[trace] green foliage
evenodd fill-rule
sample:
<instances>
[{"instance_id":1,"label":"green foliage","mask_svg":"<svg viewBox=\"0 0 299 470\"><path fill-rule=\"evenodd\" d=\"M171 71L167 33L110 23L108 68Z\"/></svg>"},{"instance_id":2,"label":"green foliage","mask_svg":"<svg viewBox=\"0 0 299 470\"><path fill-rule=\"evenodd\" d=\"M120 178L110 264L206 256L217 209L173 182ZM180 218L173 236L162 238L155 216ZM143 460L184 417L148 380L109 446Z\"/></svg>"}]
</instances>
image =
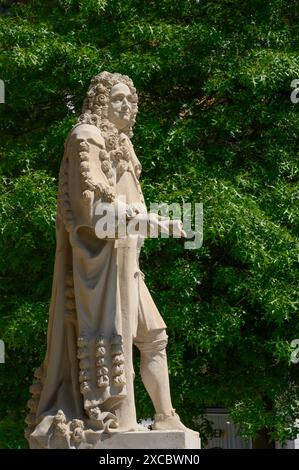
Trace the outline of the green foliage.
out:
<instances>
[{"instance_id":1,"label":"green foliage","mask_svg":"<svg viewBox=\"0 0 299 470\"><path fill-rule=\"evenodd\" d=\"M133 144L143 166L142 184L147 202L204 202L204 246L198 250L185 250L182 240L147 240L142 257L142 265L151 292L168 325L170 373L174 404L188 425L208 404L227 406L245 436L255 436L264 426L271 430L271 436L282 441L296 433L293 424L297 411L299 366L290 363L290 341L299 337L299 324L296 269L298 258L298 150L299 106L290 102L291 81L299 76L298 41L298 5L296 0L203 1L189 0L54 0L50 2L31 0L27 4L2 7L0 19L0 77L6 84L6 103L0 106L1 155L0 174L1 279L0 336L6 343L6 365L0 365L1 400L0 409L0 447L23 447L21 433L32 372L43 356L46 342L47 310L50 296L55 244L55 200L58 172L65 137L75 121L91 77L102 70L117 71L130 75L138 89L140 102ZM150 416L153 412L141 383L136 383L139 416ZM17 434L5 431L17 422ZM201 428L204 435L209 435L205 421Z\"/></svg>"}]
</instances>

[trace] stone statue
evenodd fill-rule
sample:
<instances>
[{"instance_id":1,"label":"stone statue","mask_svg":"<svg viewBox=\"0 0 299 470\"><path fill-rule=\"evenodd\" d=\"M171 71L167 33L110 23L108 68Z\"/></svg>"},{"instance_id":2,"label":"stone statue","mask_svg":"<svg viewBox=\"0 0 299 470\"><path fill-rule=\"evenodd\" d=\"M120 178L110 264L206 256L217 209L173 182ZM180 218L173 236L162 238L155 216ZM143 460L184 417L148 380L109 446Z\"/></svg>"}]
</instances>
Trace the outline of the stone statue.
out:
<instances>
[{"instance_id":1,"label":"stone statue","mask_svg":"<svg viewBox=\"0 0 299 470\"><path fill-rule=\"evenodd\" d=\"M132 82L127 76L103 72L93 78L83 105L82 115L66 139L65 151L60 170L56 227L57 243L48 330L47 351L44 362L35 372L35 382L30 389L32 396L28 403L30 412L26 419L27 425L26 436L31 448L77 448L84 443L93 448L101 435L141 431L136 419L133 384L134 376L132 357L133 343L139 348L141 356L141 377L155 408L154 430L174 430L189 431L181 422L171 403L166 353L167 337L164 323L145 284L138 259L149 226L172 227L172 233L185 236L181 221L170 221L155 214L149 219L139 181L141 166L131 143L132 131L137 112L137 94ZM102 218L97 215L102 204L114 208L126 228L131 223L143 225L139 234L99 236L95 224Z\"/></svg>"}]
</instances>

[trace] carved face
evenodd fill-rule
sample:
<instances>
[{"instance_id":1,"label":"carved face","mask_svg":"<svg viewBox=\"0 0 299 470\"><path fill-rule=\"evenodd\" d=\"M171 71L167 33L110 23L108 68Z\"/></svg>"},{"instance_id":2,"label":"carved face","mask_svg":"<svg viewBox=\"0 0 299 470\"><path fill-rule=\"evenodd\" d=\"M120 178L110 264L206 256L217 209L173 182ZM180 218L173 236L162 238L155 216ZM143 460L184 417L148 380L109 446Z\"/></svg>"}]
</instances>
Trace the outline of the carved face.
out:
<instances>
[{"instance_id":1,"label":"carved face","mask_svg":"<svg viewBox=\"0 0 299 470\"><path fill-rule=\"evenodd\" d=\"M120 130L126 127L131 119L132 115L132 95L128 86L122 83L118 83L111 88L110 94L110 98L108 108L108 119L115 125L118 130Z\"/></svg>"}]
</instances>

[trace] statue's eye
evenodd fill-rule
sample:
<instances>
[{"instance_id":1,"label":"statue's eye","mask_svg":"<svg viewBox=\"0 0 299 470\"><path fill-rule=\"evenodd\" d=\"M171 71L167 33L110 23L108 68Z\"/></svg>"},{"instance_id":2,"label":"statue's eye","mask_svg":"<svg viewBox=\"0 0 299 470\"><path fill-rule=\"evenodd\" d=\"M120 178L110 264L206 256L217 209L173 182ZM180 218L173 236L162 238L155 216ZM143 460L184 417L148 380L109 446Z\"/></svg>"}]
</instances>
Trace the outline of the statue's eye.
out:
<instances>
[{"instance_id":1,"label":"statue's eye","mask_svg":"<svg viewBox=\"0 0 299 470\"><path fill-rule=\"evenodd\" d=\"M118 102L122 101L123 97L124 96L118 95L114 97L113 100L114 102Z\"/></svg>"}]
</instances>

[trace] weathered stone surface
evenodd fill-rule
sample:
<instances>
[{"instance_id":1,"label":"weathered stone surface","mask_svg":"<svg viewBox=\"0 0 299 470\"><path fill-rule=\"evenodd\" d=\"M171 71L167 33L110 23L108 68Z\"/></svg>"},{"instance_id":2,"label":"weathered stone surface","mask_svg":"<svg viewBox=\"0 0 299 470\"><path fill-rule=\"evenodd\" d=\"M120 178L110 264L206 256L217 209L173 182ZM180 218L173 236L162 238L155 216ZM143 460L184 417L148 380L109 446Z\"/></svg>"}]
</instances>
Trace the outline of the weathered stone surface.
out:
<instances>
[{"instance_id":1,"label":"weathered stone surface","mask_svg":"<svg viewBox=\"0 0 299 470\"><path fill-rule=\"evenodd\" d=\"M97 449L200 449L200 440L199 433L179 431L147 431L143 432L135 432L119 434L116 434L111 437L98 441L94 447ZM83 443L81 448L86 448Z\"/></svg>"},{"instance_id":2,"label":"weathered stone surface","mask_svg":"<svg viewBox=\"0 0 299 470\"><path fill-rule=\"evenodd\" d=\"M78 448L84 444L93 445L100 435L111 436L106 445L126 445L134 440L133 434L121 434L138 431L133 385L134 375L132 353L133 343L139 348L141 356L141 377L156 410L153 427L154 431L188 431L174 410L171 402L166 352L167 339L166 326L146 286L139 264L139 254L149 227L166 233L170 226L174 235L185 236L181 220L173 221L147 212L139 180L141 166L130 141L137 112L137 95L133 83L127 76L103 72L93 78L83 105L82 114L66 139L65 151L60 170L56 227L57 245L52 295L49 315L48 348L44 362L35 373L35 382L31 387L32 399L27 403L30 411L26 419L27 427L26 434L31 448ZM187 433L170 434L166 432L164 445L186 445ZM150 439L158 445L158 434L152 433ZM138 433L135 441L142 443L142 435ZM114 216L107 219L107 211Z\"/></svg>"}]
</instances>

